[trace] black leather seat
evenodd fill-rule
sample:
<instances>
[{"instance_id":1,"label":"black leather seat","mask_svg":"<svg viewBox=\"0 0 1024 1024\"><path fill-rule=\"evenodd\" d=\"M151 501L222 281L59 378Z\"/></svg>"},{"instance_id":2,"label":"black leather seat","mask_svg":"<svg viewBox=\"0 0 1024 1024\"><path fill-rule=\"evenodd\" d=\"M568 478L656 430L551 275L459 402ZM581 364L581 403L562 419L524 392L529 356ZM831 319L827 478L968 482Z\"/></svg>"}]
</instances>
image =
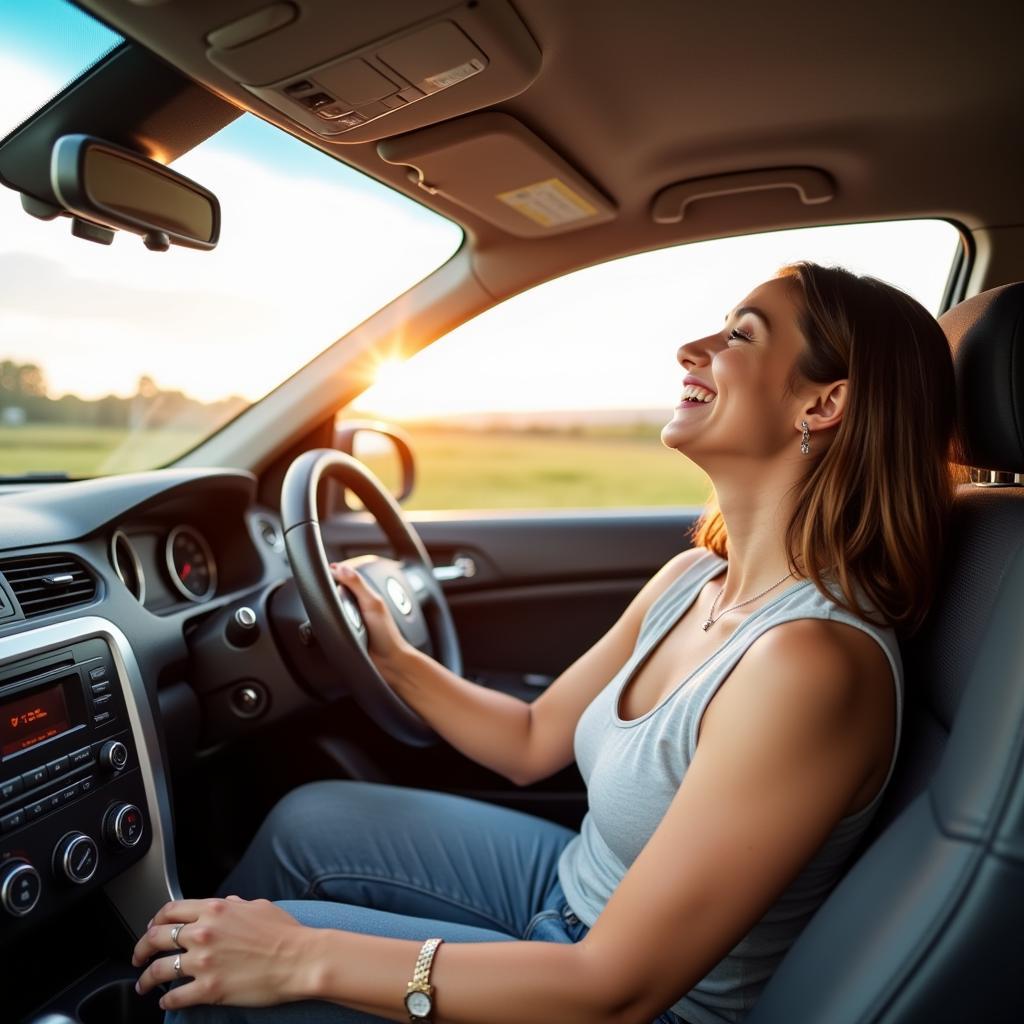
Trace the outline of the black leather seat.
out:
<instances>
[{"instance_id":1,"label":"black leather seat","mask_svg":"<svg viewBox=\"0 0 1024 1024\"><path fill-rule=\"evenodd\" d=\"M902 645L906 669L906 712L900 757L871 841L792 948L746 1020L748 1024L922 1024L1024 1020L1024 768L1024 488L1012 478L1024 471L1024 282L986 292L960 304L940 319L956 356L959 425L970 465L996 471L1006 485L966 484L959 488L949 549L934 554L944 562L943 582L925 627Z\"/></svg>"}]
</instances>

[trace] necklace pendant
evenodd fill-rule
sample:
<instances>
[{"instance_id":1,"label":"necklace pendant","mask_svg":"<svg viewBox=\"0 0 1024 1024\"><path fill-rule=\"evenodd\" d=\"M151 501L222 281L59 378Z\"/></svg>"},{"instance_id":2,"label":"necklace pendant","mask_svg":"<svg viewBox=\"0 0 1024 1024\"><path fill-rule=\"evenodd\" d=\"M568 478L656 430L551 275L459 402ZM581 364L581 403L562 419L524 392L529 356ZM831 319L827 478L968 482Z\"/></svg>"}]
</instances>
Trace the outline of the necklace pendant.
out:
<instances>
[{"instance_id":1,"label":"necklace pendant","mask_svg":"<svg viewBox=\"0 0 1024 1024\"><path fill-rule=\"evenodd\" d=\"M709 618L702 625L703 631L707 631L714 622Z\"/></svg>"}]
</instances>

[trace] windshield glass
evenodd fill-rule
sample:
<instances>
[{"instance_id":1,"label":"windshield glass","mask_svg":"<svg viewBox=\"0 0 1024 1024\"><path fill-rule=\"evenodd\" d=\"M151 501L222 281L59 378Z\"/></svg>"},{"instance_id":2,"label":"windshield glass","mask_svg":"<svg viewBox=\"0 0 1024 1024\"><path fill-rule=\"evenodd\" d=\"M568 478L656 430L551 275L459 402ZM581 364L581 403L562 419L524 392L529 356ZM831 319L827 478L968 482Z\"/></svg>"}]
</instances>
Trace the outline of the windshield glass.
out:
<instances>
[{"instance_id":1,"label":"windshield glass","mask_svg":"<svg viewBox=\"0 0 1024 1024\"><path fill-rule=\"evenodd\" d=\"M74 477L131 471L162 465L184 453L264 395L357 324L442 264L458 248L463 234L456 225L253 116L244 115L172 166L213 191L221 201L221 241L212 253L173 247L168 253L149 253L137 236L120 232L109 247L71 237L67 218L44 223L25 214L16 191L0 189L0 476L58 472ZM68 38L93 38L96 45L80 52L80 70L119 41L112 32L75 36L80 22L95 25L87 16L58 0L18 4L0 0L0 78L18 81L27 68L41 84L41 94L18 94L39 104L70 78ZM6 119L11 127L31 115L28 107Z\"/></svg>"}]
</instances>

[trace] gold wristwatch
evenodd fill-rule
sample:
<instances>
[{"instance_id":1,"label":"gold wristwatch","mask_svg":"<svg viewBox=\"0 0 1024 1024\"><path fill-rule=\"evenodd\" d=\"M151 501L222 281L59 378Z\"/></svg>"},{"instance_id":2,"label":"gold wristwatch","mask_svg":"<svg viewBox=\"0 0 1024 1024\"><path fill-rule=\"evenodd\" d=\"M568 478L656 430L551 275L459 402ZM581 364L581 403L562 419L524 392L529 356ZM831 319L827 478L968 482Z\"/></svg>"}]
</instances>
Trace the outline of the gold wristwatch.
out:
<instances>
[{"instance_id":1,"label":"gold wristwatch","mask_svg":"<svg viewBox=\"0 0 1024 1024\"><path fill-rule=\"evenodd\" d=\"M424 942L417 959L412 980L408 984L404 1001L412 1023L429 1020L433 1009L433 998L434 988L429 983L430 972L436 949L444 940L440 938L431 938Z\"/></svg>"}]
</instances>

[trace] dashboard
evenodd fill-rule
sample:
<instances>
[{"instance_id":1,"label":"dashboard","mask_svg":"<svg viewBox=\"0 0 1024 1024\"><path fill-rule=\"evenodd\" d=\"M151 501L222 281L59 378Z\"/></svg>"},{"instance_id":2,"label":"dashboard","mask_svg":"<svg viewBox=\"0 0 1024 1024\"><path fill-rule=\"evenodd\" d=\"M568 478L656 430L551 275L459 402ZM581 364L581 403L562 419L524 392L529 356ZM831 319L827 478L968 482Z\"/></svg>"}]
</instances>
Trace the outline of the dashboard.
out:
<instances>
[{"instance_id":1,"label":"dashboard","mask_svg":"<svg viewBox=\"0 0 1024 1024\"><path fill-rule=\"evenodd\" d=\"M169 783L175 749L209 749L309 705L316 699L296 680L283 631L299 634L305 616L295 598L278 516L257 503L255 477L236 471L174 470L0 491L5 543L0 555L0 949L6 953L28 932L56 919L102 888L128 928L139 935L154 907L180 895L175 868Z\"/></svg>"}]
</instances>

